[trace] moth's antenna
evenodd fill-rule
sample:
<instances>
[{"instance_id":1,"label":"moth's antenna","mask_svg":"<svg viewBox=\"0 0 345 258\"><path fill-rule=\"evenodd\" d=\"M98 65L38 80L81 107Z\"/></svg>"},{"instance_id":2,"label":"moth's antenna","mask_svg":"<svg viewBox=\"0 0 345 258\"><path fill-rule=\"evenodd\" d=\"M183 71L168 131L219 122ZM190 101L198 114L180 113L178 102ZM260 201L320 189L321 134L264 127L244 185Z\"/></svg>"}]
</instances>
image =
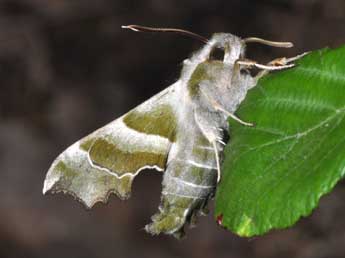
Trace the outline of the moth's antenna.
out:
<instances>
[{"instance_id":1,"label":"moth's antenna","mask_svg":"<svg viewBox=\"0 0 345 258\"><path fill-rule=\"evenodd\" d=\"M121 28L128 29L138 32L162 32L175 33L188 36L198 40L206 44L208 43L208 39L202 36L192 32L185 30L173 28L159 28L149 27L137 25L128 25L126 26L121 26Z\"/></svg>"},{"instance_id":2,"label":"moth's antenna","mask_svg":"<svg viewBox=\"0 0 345 258\"><path fill-rule=\"evenodd\" d=\"M250 38L246 38L242 40L246 43L254 42L259 43L266 45L272 46L274 47L289 48L293 47L293 43L289 42L278 42L266 40L260 38L254 37L248 37Z\"/></svg>"}]
</instances>

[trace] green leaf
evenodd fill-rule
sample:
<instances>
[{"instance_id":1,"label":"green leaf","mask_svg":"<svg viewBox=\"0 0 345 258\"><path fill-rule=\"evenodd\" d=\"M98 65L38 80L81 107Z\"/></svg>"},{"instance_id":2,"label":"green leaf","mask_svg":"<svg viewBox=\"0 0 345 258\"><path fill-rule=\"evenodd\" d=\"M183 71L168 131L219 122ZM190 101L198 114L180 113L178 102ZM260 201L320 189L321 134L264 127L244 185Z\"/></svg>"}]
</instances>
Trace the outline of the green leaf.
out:
<instances>
[{"instance_id":1,"label":"green leaf","mask_svg":"<svg viewBox=\"0 0 345 258\"><path fill-rule=\"evenodd\" d=\"M334 50L325 49L311 53L300 60L295 68L268 75L262 78L256 87L249 92L245 100L241 105L237 113L242 120L255 123L255 127L246 127L234 122L230 121L230 142L225 151L222 179L218 187L216 195L216 218L222 226L242 236L252 236L262 234L272 229L278 229L292 226L300 217L309 215L317 205L321 196L331 191L335 184L345 175L345 46Z\"/></svg>"}]
</instances>

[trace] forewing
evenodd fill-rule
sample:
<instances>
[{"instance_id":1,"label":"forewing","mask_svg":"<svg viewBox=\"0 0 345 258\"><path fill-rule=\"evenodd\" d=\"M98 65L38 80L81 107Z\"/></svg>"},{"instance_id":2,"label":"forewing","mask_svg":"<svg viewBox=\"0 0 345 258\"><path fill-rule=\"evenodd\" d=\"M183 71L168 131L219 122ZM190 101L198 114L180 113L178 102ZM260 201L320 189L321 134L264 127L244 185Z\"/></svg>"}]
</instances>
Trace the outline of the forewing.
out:
<instances>
[{"instance_id":1,"label":"forewing","mask_svg":"<svg viewBox=\"0 0 345 258\"><path fill-rule=\"evenodd\" d=\"M47 173L44 184L43 193L54 192L62 192L70 194L90 208L98 201L106 202L110 193L115 193L122 199L127 199L130 195L132 180L142 170L148 168L154 168L160 171L164 171L170 147L175 140L175 131L177 121L174 106L176 95L173 85L137 107L121 117L75 143L58 156Z\"/></svg>"}]
</instances>

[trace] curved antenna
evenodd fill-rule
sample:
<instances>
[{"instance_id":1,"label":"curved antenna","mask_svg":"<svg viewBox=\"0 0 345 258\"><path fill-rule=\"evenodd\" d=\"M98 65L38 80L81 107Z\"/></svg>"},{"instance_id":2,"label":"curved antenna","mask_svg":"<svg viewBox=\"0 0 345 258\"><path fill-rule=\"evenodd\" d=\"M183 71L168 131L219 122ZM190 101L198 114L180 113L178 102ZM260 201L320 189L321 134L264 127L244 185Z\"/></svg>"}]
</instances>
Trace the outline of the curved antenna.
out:
<instances>
[{"instance_id":1,"label":"curved antenna","mask_svg":"<svg viewBox=\"0 0 345 258\"><path fill-rule=\"evenodd\" d=\"M270 46L277 47L285 48L289 48L293 47L293 43L289 42L278 42L266 40L260 38L254 37L248 37L250 38L246 38L242 40L246 43L254 42L259 43Z\"/></svg>"},{"instance_id":2,"label":"curved antenna","mask_svg":"<svg viewBox=\"0 0 345 258\"><path fill-rule=\"evenodd\" d=\"M206 44L208 43L208 39L202 36L192 32L185 30L173 28L159 28L149 27L137 25L127 25L125 26L121 26L121 28L128 29L138 32L162 32L175 33L188 36L198 40Z\"/></svg>"}]
</instances>

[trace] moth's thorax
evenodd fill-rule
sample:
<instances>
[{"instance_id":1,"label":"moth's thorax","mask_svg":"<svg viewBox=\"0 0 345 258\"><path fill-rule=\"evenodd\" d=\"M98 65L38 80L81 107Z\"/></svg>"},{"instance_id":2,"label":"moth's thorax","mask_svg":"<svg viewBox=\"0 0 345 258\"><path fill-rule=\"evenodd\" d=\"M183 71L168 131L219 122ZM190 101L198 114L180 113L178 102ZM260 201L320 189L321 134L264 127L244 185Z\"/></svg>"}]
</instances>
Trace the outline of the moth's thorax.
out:
<instances>
[{"instance_id":1,"label":"moth's thorax","mask_svg":"<svg viewBox=\"0 0 345 258\"><path fill-rule=\"evenodd\" d=\"M255 85L255 79L248 74L241 74L239 68L235 65L227 64L220 61L206 61L199 64L191 75L187 85L188 94L193 102L202 106L207 107L211 110L215 110L217 109L214 102L221 104L226 110L232 113L235 111L240 102L244 99L245 95L250 88Z\"/></svg>"},{"instance_id":2,"label":"moth's thorax","mask_svg":"<svg viewBox=\"0 0 345 258\"><path fill-rule=\"evenodd\" d=\"M226 33L215 33L207 44L189 58L185 60L182 71L180 80L185 87L185 93L195 105L199 105L214 111L214 103L208 99L207 95L218 102L229 112L233 113L239 104L244 98L248 89L254 86L256 82L252 76L248 74L242 74L240 71L240 66L235 62L239 59L244 57L245 53L245 44L242 39L234 35ZM223 50L224 57L217 60L212 59L212 53L217 49Z\"/></svg>"}]
</instances>

